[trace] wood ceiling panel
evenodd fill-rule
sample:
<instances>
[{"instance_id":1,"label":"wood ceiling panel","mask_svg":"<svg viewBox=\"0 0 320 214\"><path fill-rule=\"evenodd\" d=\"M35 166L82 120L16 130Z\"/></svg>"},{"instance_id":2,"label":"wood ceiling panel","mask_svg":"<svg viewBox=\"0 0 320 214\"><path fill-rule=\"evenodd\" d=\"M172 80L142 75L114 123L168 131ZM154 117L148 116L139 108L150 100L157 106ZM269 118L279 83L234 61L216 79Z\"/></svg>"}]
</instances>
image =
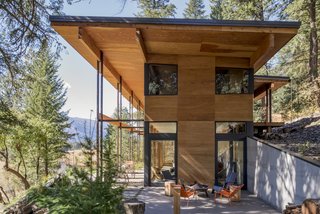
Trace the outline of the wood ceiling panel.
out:
<instances>
[{"instance_id":1,"label":"wood ceiling panel","mask_svg":"<svg viewBox=\"0 0 320 214\"><path fill-rule=\"evenodd\" d=\"M136 44L122 43L111 43L109 44L105 43L101 43L99 42L95 44L102 50L107 52L111 51L118 52L128 52L137 51L139 50L137 45Z\"/></svg>"},{"instance_id":2,"label":"wood ceiling panel","mask_svg":"<svg viewBox=\"0 0 320 214\"><path fill-rule=\"evenodd\" d=\"M104 43L115 43L132 44L136 44L136 40L135 39L136 33L135 28L105 28L89 27L85 27L86 31L91 35L95 42Z\"/></svg>"},{"instance_id":3,"label":"wood ceiling panel","mask_svg":"<svg viewBox=\"0 0 320 214\"><path fill-rule=\"evenodd\" d=\"M258 46L256 45L247 45L235 44L233 45L220 43L214 42L202 41L201 45L204 46L208 46L212 49L218 49L235 50L241 50L252 51L252 52L257 50L258 48Z\"/></svg>"},{"instance_id":4,"label":"wood ceiling panel","mask_svg":"<svg viewBox=\"0 0 320 214\"><path fill-rule=\"evenodd\" d=\"M222 50L218 50L215 52L209 52L212 50L203 50L203 52L201 52L201 43L189 43L157 42L146 42L146 45L148 53L153 54L159 54L180 55L189 55L210 56L218 56L239 57L249 57L251 56L253 52L249 51L242 51L232 50L228 51Z\"/></svg>"},{"instance_id":5,"label":"wood ceiling panel","mask_svg":"<svg viewBox=\"0 0 320 214\"><path fill-rule=\"evenodd\" d=\"M212 43L230 45L242 45L255 46L268 34L264 33L250 33L242 32L244 33L236 32L219 32L207 31L203 32L195 31L194 32L177 30L164 30L148 29L144 29L142 32L143 37L146 42L162 42L185 43Z\"/></svg>"},{"instance_id":6,"label":"wood ceiling panel","mask_svg":"<svg viewBox=\"0 0 320 214\"><path fill-rule=\"evenodd\" d=\"M256 66L256 70L269 59L296 34L296 29L263 28L233 27L215 27L205 26L201 27L193 26L188 26L140 25L116 27L108 26L95 26L88 22L81 27L90 38L89 46L84 43L86 37L79 34L79 26L53 26L56 31L65 39L94 67L96 67L96 62L102 49L105 57L115 69L115 71L121 75L127 84L130 92L132 89L142 102L144 97L143 89L144 71L143 65L146 59L141 52L141 44L137 39L137 27L141 34L142 41L146 48L148 62L177 63L176 55L184 55L217 56L217 65L226 66L236 64L246 68L248 59L261 47L261 43L265 37L271 33L274 33L275 39L274 49L267 54L258 66ZM115 88L118 81L113 72L109 72L105 74L107 79ZM91 47L96 47L93 51Z\"/></svg>"}]
</instances>

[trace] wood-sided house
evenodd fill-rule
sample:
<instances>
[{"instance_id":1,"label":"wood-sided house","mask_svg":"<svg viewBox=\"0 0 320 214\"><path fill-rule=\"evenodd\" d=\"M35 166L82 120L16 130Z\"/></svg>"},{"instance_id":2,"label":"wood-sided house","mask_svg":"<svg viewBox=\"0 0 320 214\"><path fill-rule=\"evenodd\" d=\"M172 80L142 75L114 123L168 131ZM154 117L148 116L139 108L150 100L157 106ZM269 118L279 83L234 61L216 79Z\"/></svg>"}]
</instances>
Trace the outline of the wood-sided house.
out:
<instances>
[{"instance_id":1,"label":"wood-sided house","mask_svg":"<svg viewBox=\"0 0 320 214\"><path fill-rule=\"evenodd\" d=\"M237 172L238 183L246 183L247 178L246 151L246 138L253 135L253 101L255 97L261 97L272 92L272 88L277 85L277 78L260 77L255 81L254 74L289 41L295 36L300 25L298 22L205 20L103 17L62 16L51 16L50 20L54 29L93 66L97 68L97 61L101 63L99 70L100 74L116 88L121 84L122 95L131 102L133 106L144 110L144 153L145 185L151 185L160 169L166 167L174 170L175 176L191 182L195 181L208 184L224 179L230 170ZM100 117L100 121L108 117Z\"/></svg>"}]
</instances>

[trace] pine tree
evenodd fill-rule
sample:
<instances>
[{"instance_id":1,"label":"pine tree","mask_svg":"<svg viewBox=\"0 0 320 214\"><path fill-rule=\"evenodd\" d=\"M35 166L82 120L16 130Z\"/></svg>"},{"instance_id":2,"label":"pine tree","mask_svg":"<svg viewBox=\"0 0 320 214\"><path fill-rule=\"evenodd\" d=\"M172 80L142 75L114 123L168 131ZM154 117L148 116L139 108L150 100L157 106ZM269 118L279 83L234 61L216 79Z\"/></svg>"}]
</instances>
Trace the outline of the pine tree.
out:
<instances>
[{"instance_id":1,"label":"pine tree","mask_svg":"<svg viewBox=\"0 0 320 214\"><path fill-rule=\"evenodd\" d=\"M203 2L203 0L189 0L189 2L187 4L187 9L186 7L183 14L184 18L195 19L202 19L206 18L205 12L204 7L205 9L205 6Z\"/></svg>"},{"instance_id":2,"label":"pine tree","mask_svg":"<svg viewBox=\"0 0 320 214\"><path fill-rule=\"evenodd\" d=\"M280 91L279 98L276 98L275 107L278 111L284 115L287 115L290 111L292 118L308 114L319 108L320 93L318 83L319 83L318 70L315 62L316 62L319 57L317 39L315 39L320 32L320 28L316 24L320 18L320 2L311 0L298 0L285 4L280 16L290 20L297 20L301 21L301 26L297 34L281 51L278 55L279 66L276 69L285 71L285 75L289 76L291 80L291 87L288 86Z\"/></svg>"},{"instance_id":3,"label":"pine tree","mask_svg":"<svg viewBox=\"0 0 320 214\"><path fill-rule=\"evenodd\" d=\"M211 11L210 15L211 19L215 19L222 20L223 18L223 11L222 6L223 0L210 0L211 4Z\"/></svg>"},{"instance_id":4,"label":"pine tree","mask_svg":"<svg viewBox=\"0 0 320 214\"><path fill-rule=\"evenodd\" d=\"M66 133L65 129L69 127L67 112L63 112L62 109L66 101L66 90L64 87L63 81L57 76L58 68L56 62L57 58L50 52L48 47L43 47L40 52L36 53L31 56L31 62L29 66L30 79L30 83L27 87L26 106L26 113L33 130L33 138L35 142L37 150L34 154L36 157L36 171L38 176L42 172L47 176L52 167L57 166L57 161L63 154L64 149L68 147L67 140L70 136ZM42 163L43 169L41 166Z\"/></svg>"},{"instance_id":5,"label":"pine tree","mask_svg":"<svg viewBox=\"0 0 320 214\"><path fill-rule=\"evenodd\" d=\"M170 0L137 0L138 6L138 8L141 10L134 16L141 17L160 18L167 18L174 17L174 16L176 13L176 7L174 4L170 3L169 4Z\"/></svg>"},{"instance_id":6,"label":"pine tree","mask_svg":"<svg viewBox=\"0 0 320 214\"><path fill-rule=\"evenodd\" d=\"M271 17L277 17L278 11L282 9L283 5L281 1L271 0L245 0L247 1L239 0L210 0L211 4L211 12L210 17L213 19L239 20L261 20L259 21L267 20ZM279 4L281 6L274 6Z\"/></svg>"}]
</instances>

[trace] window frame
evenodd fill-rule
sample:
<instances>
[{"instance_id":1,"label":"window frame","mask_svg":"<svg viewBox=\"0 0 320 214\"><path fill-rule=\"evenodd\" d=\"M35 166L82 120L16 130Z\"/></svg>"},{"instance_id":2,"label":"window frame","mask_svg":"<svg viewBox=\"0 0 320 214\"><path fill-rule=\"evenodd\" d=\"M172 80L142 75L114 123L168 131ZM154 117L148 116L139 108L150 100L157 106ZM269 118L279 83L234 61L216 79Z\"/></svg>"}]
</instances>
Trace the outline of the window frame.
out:
<instances>
[{"instance_id":1,"label":"window frame","mask_svg":"<svg viewBox=\"0 0 320 214\"><path fill-rule=\"evenodd\" d=\"M148 126L149 124L149 132L147 133L152 134L156 134L160 135L163 134L177 134L178 130L178 128L177 121L149 121ZM150 125L152 125L152 123L163 123L163 124L165 123L170 124L170 123L175 125L175 133L165 132L154 133L150 132Z\"/></svg>"},{"instance_id":2,"label":"window frame","mask_svg":"<svg viewBox=\"0 0 320 214\"><path fill-rule=\"evenodd\" d=\"M214 89L215 93L215 95L242 95L253 94L254 92L254 69L252 68L246 68L228 67L215 67L215 82L214 80L215 85ZM243 70L247 70L249 71L248 84L248 93L228 93L220 94L222 93L217 93L217 83L216 85L217 77L217 71L220 69L225 69L229 70L230 69Z\"/></svg>"},{"instance_id":3,"label":"window frame","mask_svg":"<svg viewBox=\"0 0 320 214\"><path fill-rule=\"evenodd\" d=\"M247 134L247 121L215 121L215 134L218 135L227 135L225 134L232 135L240 135ZM245 131L240 133L217 133L217 123L243 123L245 126Z\"/></svg>"},{"instance_id":4,"label":"window frame","mask_svg":"<svg viewBox=\"0 0 320 214\"><path fill-rule=\"evenodd\" d=\"M174 156L175 162L175 166L176 179L175 181L177 185L178 181L179 174L178 170L179 168L178 155L179 154L178 147L178 121L145 121L144 124L144 176L144 185L147 186L151 186L151 141L156 140L162 141L163 140L171 140L175 141L175 152ZM172 123L176 123L176 133L149 133L149 123L152 122L161 122L168 123L166 122Z\"/></svg>"},{"instance_id":5,"label":"window frame","mask_svg":"<svg viewBox=\"0 0 320 214\"><path fill-rule=\"evenodd\" d=\"M144 95L147 96L177 96L178 94L179 88L178 84L179 82L179 78L178 65L176 64L169 64L151 63L145 63L144 66ZM150 70L149 66L172 66L176 67L176 73L177 79L176 86L177 84L177 89L175 94L165 94L157 95L149 94L149 68Z\"/></svg>"}]
</instances>

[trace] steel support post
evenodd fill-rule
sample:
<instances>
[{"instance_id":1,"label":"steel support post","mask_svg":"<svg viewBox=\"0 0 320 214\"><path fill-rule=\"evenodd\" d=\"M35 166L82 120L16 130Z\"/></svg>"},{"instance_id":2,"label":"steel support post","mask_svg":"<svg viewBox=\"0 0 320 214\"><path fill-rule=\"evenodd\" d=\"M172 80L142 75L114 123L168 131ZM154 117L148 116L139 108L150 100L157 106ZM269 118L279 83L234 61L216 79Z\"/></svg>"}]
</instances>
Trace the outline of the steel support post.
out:
<instances>
[{"instance_id":1,"label":"steel support post","mask_svg":"<svg viewBox=\"0 0 320 214\"><path fill-rule=\"evenodd\" d=\"M120 75L120 87L119 102L119 109L120 115L119 113L120 119L123 119L122 116L122 78ZM120 134L119 137L120 135L119 141L120 147L119 151L120 149L120 157L119 155L120 159L119 157L120 167L122 164L122 124L120 121L120 127L119 125L120 130Z\"/></svg>"},{"instance_id":2,"label":"steel support post","mask_svg":"<svg viewBox=\"0 0 320 214\"><path fill-rule=\"evenodd\" d=\"M102 51L100 51L100 110L101 120L102 118L103 112L103 77L104 72L103 67L103 60L104 56ZM103 180L103 120L102 120L100 122L100 170L101 180Z\"/></svg>"},{"instance_id":3,"label":"steel support post","mask_svg":"<svg viewBox=\"0 0 320 214\"><path fill-rule=\"evenodd\" d=\"M99 100L100 94L100 80L99 61L97 60L97 95L96 112L97 113L96 118L96 154L97 158L96 167L96 180L99 176L99 168L100 158L99 153L100 155L99 134L100 136L99 127L100 129L99 124L100 114L99 116L100 110L100 98Z\"/></svg>"},{"instance_id":4,"label":"steel support post","mask_svg":"<svg viewBox=\"0 0 320 214\"><path fill-rule=\"evenodd\" d=\"M119 127L117 127L116 138L116 142L117 158L117 165L120 169L120 161L119 146ZM117 84L117 117L118 121L120 118L119 115L120 117L119 104L119 88L120 86L118 82Z\"/></svg>"}]
</instances>

